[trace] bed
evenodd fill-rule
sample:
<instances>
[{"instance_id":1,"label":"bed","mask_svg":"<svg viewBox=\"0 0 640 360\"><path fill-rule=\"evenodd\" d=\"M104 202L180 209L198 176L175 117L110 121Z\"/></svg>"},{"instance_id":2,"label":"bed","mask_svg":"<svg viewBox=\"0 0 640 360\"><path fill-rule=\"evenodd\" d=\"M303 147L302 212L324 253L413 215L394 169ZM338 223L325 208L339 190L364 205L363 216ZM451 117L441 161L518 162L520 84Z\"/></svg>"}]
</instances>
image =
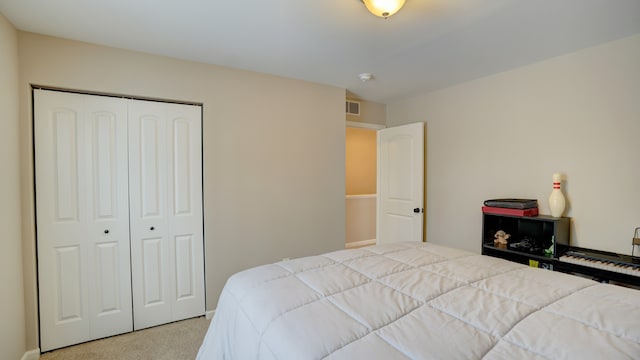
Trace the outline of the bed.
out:
<instances>
[{"instance_id":1,"label":"bed","mask_svg":"<svg viewBox=\"0 0 640 360\"><path fill-rule=\"evenodd\" d=\"M500 259L427 243L397 243L335 252L257 267L237 273L229 278L221 294L215 314L198 354L198 359L640 359L640 291L552 271L534 268Z\"/></svg>"}]
</instances>

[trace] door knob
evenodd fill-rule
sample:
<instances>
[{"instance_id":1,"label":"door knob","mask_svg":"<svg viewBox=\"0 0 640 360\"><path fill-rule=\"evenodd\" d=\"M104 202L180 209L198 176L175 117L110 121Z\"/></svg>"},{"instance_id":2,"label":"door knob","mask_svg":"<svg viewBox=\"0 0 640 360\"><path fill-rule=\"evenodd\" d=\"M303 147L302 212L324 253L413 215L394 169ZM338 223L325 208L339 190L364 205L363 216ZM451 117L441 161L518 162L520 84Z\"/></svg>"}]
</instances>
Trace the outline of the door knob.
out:
<instances>
[{"instance_id":1,"label":"door knob","mask_svg":"<svg viewBox=\"0 0 640 360\"><path fill-rule=\"evenodd\" d=\"M420 213L420 208L414 208L413 211L415 213Z\"/></svg>"},{"instance_id":2,"label":"door knob","mask_svg":"<svg viewBox=\"0 0 640 360\"><path fill-rule=\"evenodd\" d=\"M150 228L151 232L152 231L155 229L152 225Z\"/></svg>"},{"instance_id":3,"label":"door knob","mask_svg":"<svg viewBox=\"0 0 640 360\"><path fill-rule=\"evenodd\" d=\"M109 232L108 228L107 230L106 228L104 231L105 234L108 234Z\"/></svg>"}]
</instances>

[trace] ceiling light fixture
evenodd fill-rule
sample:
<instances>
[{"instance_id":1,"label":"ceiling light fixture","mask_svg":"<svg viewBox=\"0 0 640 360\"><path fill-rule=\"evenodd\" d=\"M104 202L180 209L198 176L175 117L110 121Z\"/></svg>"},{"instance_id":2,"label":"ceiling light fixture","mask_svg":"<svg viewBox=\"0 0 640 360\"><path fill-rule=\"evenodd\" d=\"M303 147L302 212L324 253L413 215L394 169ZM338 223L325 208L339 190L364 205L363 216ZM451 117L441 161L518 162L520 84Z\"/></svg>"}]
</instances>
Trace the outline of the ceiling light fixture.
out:
<instances>
[{"instance_id":1,"label":"ceiling light fixture","mask_svg":"<svg viewBox=\"0 0 640 360\"><path fill-rule=\"evenodd\" d=\"M406 0L361 0L370 12L375 15L386 19L400 10L404 4Z\"/></svg>"}]
</instances>

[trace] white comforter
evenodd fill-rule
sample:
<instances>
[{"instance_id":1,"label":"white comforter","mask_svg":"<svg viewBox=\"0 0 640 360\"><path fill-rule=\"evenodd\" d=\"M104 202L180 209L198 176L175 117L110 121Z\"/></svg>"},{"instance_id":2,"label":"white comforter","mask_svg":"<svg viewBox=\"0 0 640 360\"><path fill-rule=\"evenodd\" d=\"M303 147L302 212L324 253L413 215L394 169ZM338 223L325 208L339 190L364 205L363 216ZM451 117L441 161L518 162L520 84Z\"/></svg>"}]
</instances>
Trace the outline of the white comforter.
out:
<instances>
[{"instance_id":1,"label":"white comforter","mask_svg":"<svg viewBox=\"0 0 640 360\"><path fill-rule=\"evenodd\" d=\"M503 260L426 243L403 243L341 251L262 266L241 272L230 277L221 295L215 315L198 355L198 359L543 359L640 359L640 291L596 282L570 275L528 267Z\"/></svg>"}]
</instances>

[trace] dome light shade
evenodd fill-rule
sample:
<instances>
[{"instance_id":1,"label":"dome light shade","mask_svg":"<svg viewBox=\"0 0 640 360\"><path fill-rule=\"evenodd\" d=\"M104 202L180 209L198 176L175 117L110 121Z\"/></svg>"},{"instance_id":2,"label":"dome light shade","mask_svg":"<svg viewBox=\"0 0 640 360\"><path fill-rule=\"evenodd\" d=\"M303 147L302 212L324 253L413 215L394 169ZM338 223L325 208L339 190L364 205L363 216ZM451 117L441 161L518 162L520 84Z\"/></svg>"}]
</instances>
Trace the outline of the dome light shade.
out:
<instances>
[{"instance_id":1,"label":"dome light shade","mask_svg":"<svg viewBox=\"0 0 640 360\"><path fill-rule=\"evenodd\" d=\"M405 0L362 0L365 5L370 12L375 15L381 17L385 18L385 19L394 14L401 9L405 2Z\"/></svg>"}]
</instances>

